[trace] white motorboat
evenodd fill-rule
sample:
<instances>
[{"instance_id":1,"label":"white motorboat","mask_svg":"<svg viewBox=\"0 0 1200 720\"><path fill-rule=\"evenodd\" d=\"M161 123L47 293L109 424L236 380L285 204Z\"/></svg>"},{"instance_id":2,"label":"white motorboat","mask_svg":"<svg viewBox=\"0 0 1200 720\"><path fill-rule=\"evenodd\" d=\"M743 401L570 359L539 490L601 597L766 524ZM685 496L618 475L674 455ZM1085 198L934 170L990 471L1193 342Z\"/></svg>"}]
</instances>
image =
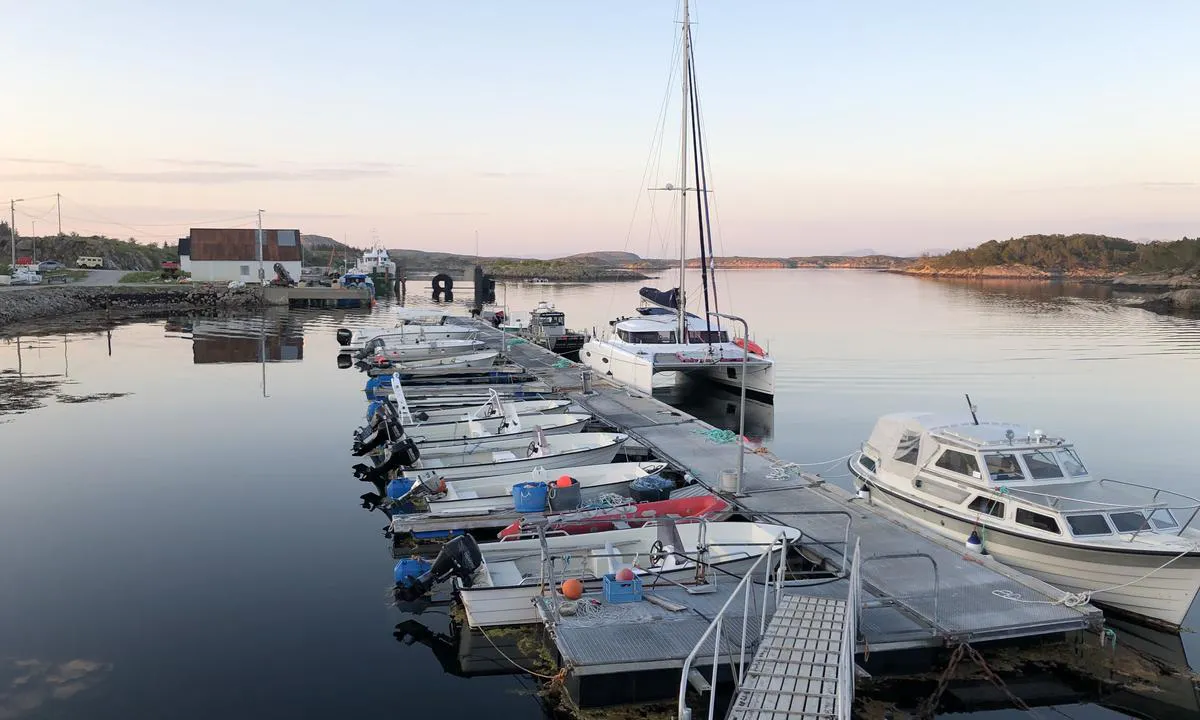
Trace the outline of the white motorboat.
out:
<instances>
[{"instance_id":1,"label":"white motorboat","mask_svg":"<svg viewBox=\"0 0 1200 720\"><path fill-rule=\"evenodd\" d=\"M377 238L373 238L372 247L363 253L355 266L355 270L360 273L371 274L382 274L394 277L397 273L397 264L391 259L387 250L381 246Z\"/></svg>"},{"instance_id":2,"label":"white motorboat","mask_svg":"<svg viewBox=\"0 0 1200 720\"><path fill-rule=\"evenodd\" d=\"M595 372L644 393L652 393L655 374L664 373L700 377L714 383L739 389L744 385L748 394L771 403L774 396L774 362L749 338L730 338L726 320L709 313L711 297L715 308L718 295L714 264L707 261L714 255L709 217L709 188L703 142L693 143L694 136L702 137L698 103L691 102L696 92L693 51L689 25L682 25L681 66L692 71L681 72L682 92L681 152L678 185L667 183L660 190L678 193L680 210L679 279L677 288L667 291L643 287L639 295L654 306L637 309L641 317L616 319L606 337L592 337L580 349L580 361ZM686 295L685 274L688 258L689 192L696 200L702 293ZM704 313L701 317L687 312L689 299L700 308L701 297Z\"/></svg>"},{"instance_id":3,"label":"white motorboat","mask_svg":"<svg viewBox=\"0 0 1200 720\"><path fill-rule=\"evenodd\" d=\"M390 328L377 327L350 329L342 329L338 331L339 353L357 352L369 347L377 347L381 344L389 347L417 342L439 340L474 340L478 333L478 329L469 326L447 325L405 324Z\"/></svg>"},{"instance_id":4,"label":"white motorboat","mask_svg":"<svg viewBox=\"0 0 1200 720\"><path fill-rule=\"evenodd\" d=\"M448 369L469 368L483 368L493 366L499 354L497 351L483 351L460 355L437 357L420 360L407 361L398 365L393 365L391 369L401 372L411 370L426 370L440 368Z\"/></svg>"},{"instance_id":5,"label":"white motorboat","mask_svg":"<svg viewBox=\"0 0 1200 720\"><path fill-rule=\"evenodd\" d=\"M539 466L548 470L562 467L610 463L629 436L617 433L589 433L547 436L537 432L532 440L525 438L497 438L465 441L446 446L420 447L420 459L411 471L406 471L405 476L414 476L424 481L431 477L448 480L528 472ZM422 471L429 471L433 475L422 475Z\"/></svg>"},{"instance_id":6,"label":"white motorboat","mask_svg":"<svg viewBox=\"0 0 1200 720\"><path fill-rule=\"evenodd\" d=\"M542 475L545 481L552 480L550 476L535 470L531 472L476 478L462 478L445 483L445 492L427 501L429 514L450 516L513 511L512 487L519 483L535 481ZM568 475L579 482L582 500L585 504L606 493L624 494L632 480L665 470L668 464L659 462L627 462L592 465L562 467L555 470L555 475Z\"/></svg>"},{"instance_id":7,"label":"white motorboat","mask_svg":"<svg viewBox=\"0 0 1200 720\"><path fill-rule=\"evenodd\" d=\"M415 422L443 422L470 418L483 419L503 416L503 408L497 410L493 400L481 404L476 402L447 407L438 405L424 406L409 405L410 414ZM568 400L505 400L503 404L511 405L518 416L547 415L565 413L572 403ZM501 402L500 397L496 396L494 401ZM437 402L431 398L430 402Z\"/></svg>"},{"instance_id":8,"label":"white motorboat","mask_svg":"<svg viewBox=\"0 0 1200 720\"><path fill-rule=\"evenodd\" d=\"M781 537L790 542L799 538L800 532L792 527L762 523L697 521L600 532L581 535L546 536L544 544L554 559L554 582L576 577L584 583L585 591L600 591L603 576L629 566L646 586L660 578L684 584L696 576L698 558L707 564L707 572L743 573ZM535 538L478 544L484 561L471 578L470 587L458 577L453 579L471 627L529 624L540 621L533 601L542 593L544 563L541 540Z\"/></svg>"},{"instance_id":9,"label":"white motorboat","mask_svg":"<svg viewBox=\"0 0 1200 720\"><path fill-rule=\"evenodd\" d=\"M848 464L872 503L892 508L945 537L952 538L1070 593L1062 601L1075 604L1086 600L1172 628L1180 626L1200 587L1200 532L1188 527L1200 508L1200 500L1173 491L1092 476L1071 443L1019 425L940 418L931 414L907 413L882 416L864 447Z\"/></svg>"},{"instance_id":10,"label":"white motorboat","mask_svg":"<svg viewBox=\"0 0 1200 720\"><path fill-rule=\"evenodd\" d=\"M411 426L405 426L405 431L424 451L429 448L438 447L469 441L482 442L503 438L511 439L520 438L530 439L539 430L548 435L561 435L581 432L593 416L583 413L562 413L547 415L533 415L519 416L513 413L505 416L482 419L467 419L438 422L425 422Z\"/></svg>"},{"instance_id":11,"label":"white motorboat","mask_svg":"<svg viewBox=\"0 0 1200 720\"><path fill-rule=\"evenodd\" d=\"M432 340L422 339L388 344L384 338L374 338L360 352L383 358L392 363L402 364L414 361L445 357L459 356L483 352L487 348L485 343L470 339L442 339Z\"/></svg>"}]
</instances>

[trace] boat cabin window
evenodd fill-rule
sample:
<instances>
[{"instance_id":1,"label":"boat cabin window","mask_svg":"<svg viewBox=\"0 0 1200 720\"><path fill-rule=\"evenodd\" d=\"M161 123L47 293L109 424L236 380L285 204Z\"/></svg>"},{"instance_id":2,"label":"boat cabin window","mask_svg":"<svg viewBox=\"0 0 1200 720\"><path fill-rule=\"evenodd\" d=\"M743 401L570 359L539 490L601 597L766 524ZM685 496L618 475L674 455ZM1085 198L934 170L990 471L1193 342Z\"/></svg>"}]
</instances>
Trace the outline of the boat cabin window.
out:
<instances>
[{"instance_id":1,"label":"boat cabin window","mask_svg":"<svg viewBox=\"0 0 1200 720\"><path fill-rule=\"evenodd\" d=\"M671 344L676 342L675 337L675 333L671 331L637 331L639 332L617 329L618 338L626 342L636 344Z\"/></svg>"},{"instance_id":2,"label":"boat cabin window","mask_svg":"<svg viewBox=\"0 0 1200 720\"><path fill-rule=\"evenodd\" d=\"M864 454L860 458L860 463L871 472L876 472L876 464L875 460L869 457Z\"/></svg>"},{"instance_id":3,"label":"boat cabin window","mask_svg":"<svg viewBox=\"0 0 1200 720\"><path fill-rule=\"evenodd\" d=\"M1153 511L1150 515L1150 520L1155 529L1172 529L1178 527L1178 523L1170 510L1164 508Z\"/></svg>"},{"instance_id":4,"label":"boat cabin window","mask_svg":"<svg viewBox=\"0 0 1200 720\"><path fill-rule=\"evenodd\" d=\"M1025 477L1014 454L1006 453L990 453L983 455L989 476L994 481L1023 481Z\"/></svg>"},{"instance_id":5,"label":"boat cabin window","mask_svg":"<svg viewBox=\"0 0 1200 720\"><path fill-rule=\"evenodd\" d=\"M538 315L538 324L542 326L560 326L565 324L565 315L561 313L542 313Z\"/></svg>"},{"instance_id":6,"label":"boat cabin window","mask_svg":"<svg viewBox=\"0 0 1200 720\"><path fill-rule=\"evenodd\" d=\"M940 468L962 475L977 478L981 477L977 460L974 455L950 449L944 451L935 464Z\"/></svg>"},{"instance_id":7,"label":"boat cabin window","mask_svg":"<svg viewBox=\"0 0 1200 720\"><path fill-rule=\"evenodd\" d=\"M1003 518L1005 514L1005 506L1003 502L984 496L978 496L967 506L970 510L981 513L989 514L993 516Z\"/></svg>"},{"instance_id":8,"label":"boat cabin window","mask_svg":"<svg viewBox=\"0 0 1200 720\"><path fill-rule=\"evenodd\" d=\"M1059 479L1064 476L1052 451L1035 451L1023 454L1023 459L1032 478L1038 480Z\"/></svg>"},{"instance_id":9,"label":"boat cabin window","mask_svg":"<svg viewBox=\"0 0 1200 720\"><path fill-rule=\"evenodd\" d=\"M1020 508L1017 508L1015 516L1017 523L1048 532L1056 534L1060 533L1056 520L1052 517Z\"/></svg>"},{"instance_id":10,"label":"boat cabin window","mask_svg":"<svg viewBox=\"0 0 1200 720\"><path fill-rule=\"evenodd\" d=\"M1150 523L1145 516L1140 512L1132 511L1111 513L1109 516L1118 532L1134 532L1151 529Z\"/></svg>"},{"instance_id":11,"label":"boat cabin window","mask_svg":"<svg viewBox=\"0 0 1200 720\"><path fill-rule=\"evenodd\" d=\"M1061 465L1069 476L1074 477L1082 476L1087 474L1087 470L1074 450L1069 448L1064 448L1056 452Z\"/></svg>"},{"instance_id":12,"label":"boat cabin window","mask_svg":"<svg viewBox=\"0 0 1200 720\"><path fill-rule=\"evenodd\" d=\"M893 457L897 461L915 465L917 462L919 454L920 434L906 430L902 435Z\"/></svg>"},{"instance_id":13,"label":"boat cabin window","mask_svg":"<svg viewBox=\"0 0 1200 720\"><path fill-rule=\"evenodd\" d=\"M1111 534L1112 530L1102 514L1090 514L1086 515L1071 515L1066 517L1067 522L1073 535L1078 536L1101 535Z\"/></svg>"},{"instance_id":14,"label":"boat cabin window","mask_svg":"<svg viewBox=\"0 0 1200 720\"><path fill-rule=\"evenodd\" d=\"M728 342L728 334L724 331L688 330L687 335L689 343L719 343Z\"/></svg>"}]
</instances>

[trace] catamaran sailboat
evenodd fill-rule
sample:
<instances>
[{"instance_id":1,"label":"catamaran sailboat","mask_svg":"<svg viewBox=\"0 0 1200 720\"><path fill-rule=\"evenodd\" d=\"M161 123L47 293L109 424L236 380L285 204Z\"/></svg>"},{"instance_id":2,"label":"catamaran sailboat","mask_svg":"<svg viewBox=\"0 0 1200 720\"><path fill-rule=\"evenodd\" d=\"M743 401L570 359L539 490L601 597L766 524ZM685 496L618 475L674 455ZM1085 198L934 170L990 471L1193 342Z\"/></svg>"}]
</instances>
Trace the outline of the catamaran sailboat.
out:
<instances>
[{"instance_id":1,"label":"catamaran sailboat","mask_svg":"<svg viewBox=\"0 0 1200 720\"><path fill-rule=\"evenodd\" d=\"M1092 476L1070 442L1018 425L943 418L924 413L900 413L881 417L861 452L850 458L849 467L871 503L882 505L904 514L937 533L964 543L969 550L988 552L997 559L1070 593L1063 602L1088 600L1174 628L1180 626L1200 587L1200 532L1188 527L1200 507L1200 499L1167 490Z\"/></svg>"},{"instance_id":2,"label":"catamaran sailboat","mask_svg":"<svg viewBox=\"0 0 1200 720\"><path fill-rule=\"evenodd\" d=\"M660 189L679 193L680 225L679 287L668 291L642 287L640 295L652 305L638 309L640 317L617 319L606 338L591 338L580 351L580 361L602 375L646 393L653 390L653 375L663 372L683 373L735 388L745 387L749 395L772 402L774 394L774 363L761 348L746 338L732 339L723 319L712 315L719 310L709 215L708 184L687 4L685 0L681 58L682 78L681 166L678 186L667 185ZM704 316L687 313L685 282L689 193L695 193Z\"/></svg>"}]
</instances>

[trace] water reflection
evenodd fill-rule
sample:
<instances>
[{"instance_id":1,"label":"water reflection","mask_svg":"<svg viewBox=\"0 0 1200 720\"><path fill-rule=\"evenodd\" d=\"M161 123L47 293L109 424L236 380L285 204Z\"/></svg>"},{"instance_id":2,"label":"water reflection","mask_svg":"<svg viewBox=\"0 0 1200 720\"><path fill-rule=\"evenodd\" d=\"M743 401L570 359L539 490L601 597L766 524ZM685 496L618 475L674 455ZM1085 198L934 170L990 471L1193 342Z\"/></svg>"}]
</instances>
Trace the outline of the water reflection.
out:
<instances>
[{"instance_id":1,"label":"water reflection","mask_svg":"<svg viewBox=\"0 0 1200 720\"><path fill-rule=\"evenodd\" d=\"M303 360L304 335L302 322L297 317L281 310L267 312L260 316L242 317L199 316L170 318L163 327L167 335L192 340L193 364L287 362Z\"/></svg>"},{"instance_id":2,"label":"water reflection","mask_svg":"<svg viewBox=\"0 0 1200 720\"><path fill-rule=\"evenodd\" d=\"M69 699L101 682L113 668L110 663L81 659L76 659L61 663L35 659L0 661L0 719L9 720L36 716L41 717L54 712L53 704Z\"/></svg>"},{"instance_id":3,"label":"water reflection","mask_svg":"<svg viewBox=\"0 0 1200 720\"><path fill-rule=\"evenodd\" d=\"M717 428L731 431L735 433L739 431L740 413L740 395L714 383L687 378L673 386L655 389L654 397L700 419ZM772 440L774 434L774 405L747 398L746 403L745 435L750 441L761 442Z\"/></svg>"}]
</instances>

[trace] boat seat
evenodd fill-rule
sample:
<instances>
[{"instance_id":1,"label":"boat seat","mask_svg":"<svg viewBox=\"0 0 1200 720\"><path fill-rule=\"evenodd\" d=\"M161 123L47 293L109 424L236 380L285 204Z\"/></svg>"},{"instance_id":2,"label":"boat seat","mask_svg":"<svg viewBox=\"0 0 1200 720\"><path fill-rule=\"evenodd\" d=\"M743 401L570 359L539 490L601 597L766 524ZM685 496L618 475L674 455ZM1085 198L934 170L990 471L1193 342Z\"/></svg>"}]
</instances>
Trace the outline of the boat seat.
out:
<instances>
[{"instance_id":1,"label":"boat seat","mask_svg":"<svg viewBox=\"0 0 1200 720\"><path fill-rule=\"evenodd\" d=\"M487 564L488 572L490 576L493 587L521 585L524 577L514 561L501 561Z\"/></svg>"},{"instance_id":2,"label":"boat seat","mask_svg":"<svg viewBox=\"0 0 1200 720\"><path fill-rule=\"evenodd\" d=\"M516 460L517 456L511 451L503 450L505 451L493 451L492 456L494 462L498 462Z\"/></svg>"}]
</instances>

